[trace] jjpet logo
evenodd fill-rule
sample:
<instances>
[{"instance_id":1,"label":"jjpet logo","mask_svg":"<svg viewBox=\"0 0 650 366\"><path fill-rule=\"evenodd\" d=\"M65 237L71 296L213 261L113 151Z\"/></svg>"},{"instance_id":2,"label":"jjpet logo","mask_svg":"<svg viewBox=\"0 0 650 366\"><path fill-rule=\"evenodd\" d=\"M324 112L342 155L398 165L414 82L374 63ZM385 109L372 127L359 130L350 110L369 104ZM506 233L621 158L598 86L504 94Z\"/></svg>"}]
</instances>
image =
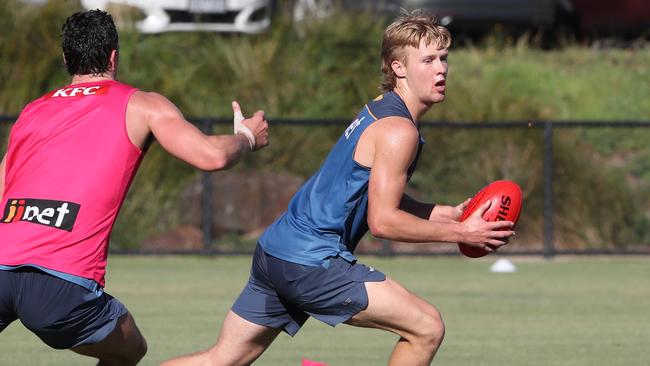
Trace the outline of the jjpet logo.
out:
<instances>
[{"instance_id":1,"label":"jjpet logo","mask_svg":"<svg viewBox=\"0 0 650 366\"><path fill-rule=\"evenodd\" d=\"M53 91L47 95L50 98L64 97L62 98L70 97L74 97L96 95L100 95L105 94L108 90L109 86L105 85L101 86L97 86L82 87L78 87L64 88Z\"/></svg>"},{"instance_id":2,"label":"jjpet logo","mask_svg":"<svg viewBox=\"0 0 650 366\"><path fill-rule=\"evenodd\" d=\"M72 231L80 206L81 205L71 202L36 199L9 199L5 207L3 216L0 223L11 223L21 221L25 221L52 227L63 230Z\"/></svg>"}]
</instances>

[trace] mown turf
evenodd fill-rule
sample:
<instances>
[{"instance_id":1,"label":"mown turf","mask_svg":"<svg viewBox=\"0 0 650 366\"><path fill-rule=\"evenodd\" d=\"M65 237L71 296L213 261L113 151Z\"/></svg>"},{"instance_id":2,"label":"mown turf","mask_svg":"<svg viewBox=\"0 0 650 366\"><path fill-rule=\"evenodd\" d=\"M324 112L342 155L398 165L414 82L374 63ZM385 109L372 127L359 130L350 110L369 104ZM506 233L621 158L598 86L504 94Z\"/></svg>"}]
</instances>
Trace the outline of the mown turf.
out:
<instances>
[{"instance_id":1,"label":"mown turf","mask_svg":"<svg viewBox=\"0 0 650 366\"><path fill-rule=\"evenodd\" d=\"M509 258L519 267L515 274L495 274L488 271L495 258L473 261L456 258L427 257L386 259L370 257L363 260L380 269L440 308L446 322L447 336L434 364L450 366L558 365L577 366L650 365L650 259L637 257L615 258L561 258L551 261L518 257ZM149 343L149 352L141 365L155 365L170 357L208 347L215 341L222 319L248 277L249 257L208 258L176 256L161 257L114 256L110 261L107 291L121 299L130 308ZM256 364L284 366L299 365L302 356L332 365L384 365L396 339L394 335L380 331L342 326L333 329L311 319L294 339L282 334ZM93 365L93 360L65 351L55 351L48 348L17 322L0 335L0 365Z\"/></svg>"}]
</instances>

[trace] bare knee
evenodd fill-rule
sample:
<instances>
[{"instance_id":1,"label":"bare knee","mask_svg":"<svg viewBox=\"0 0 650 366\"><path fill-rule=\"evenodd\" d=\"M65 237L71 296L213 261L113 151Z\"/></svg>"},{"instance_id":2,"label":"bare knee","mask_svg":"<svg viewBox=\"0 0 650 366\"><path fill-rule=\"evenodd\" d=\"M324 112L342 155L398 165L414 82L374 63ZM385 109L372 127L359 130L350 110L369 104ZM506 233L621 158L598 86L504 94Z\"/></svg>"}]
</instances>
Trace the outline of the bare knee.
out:
<instances>
[{"instance_id":1,"label":"bare knee","mask_svg":"<svg viewBox=\"0 0 650 366\"><path fill-rule=\"evenodd\" d=\"M137 330L137 337L133 337L127 346L119 356L120 358L119 362L122 362L121 365L137 365L146 354L148 349L148 346L145 338Z\"/></svg>"},{"instance_id":2,"label":"bare knee","mask_svg":"<svg viewBox=\"0 0 650 366\"><path fill-rule=\"evenodd\" d=\"M135 365L146 355L148 348L147 343L145 338L141 336L139 342L136 342L133 346L125 356L128 365Z\"/></svg>"},{"instance_id":3,"label":"bare knee","mask_svg":"<svg viewBox=\"0 0 650 366\"><path fill-rule=\"evenodd\" d=\"M437 309L432 306L431 308L426 310L418 323L416 331L411 341L430 352L435 353L444 339L445 331L445 326L440 313Z\"/></svg>"},{"instance_id":4,"label":"bare knee","mask_svg":"<svg viewBox=\"0 0 650 366\"><path fill-rule=\"evenodd\" d=\"M125 339L126 347L123 348L121 354L122 362L127 365L135 365L146 355L148 348L147 342L135 324L135 322L130 314L128 314L128 318L124 320L126 322L123 332L127 334Z\"/></svg>"},{"instance_id":5,"label":"bare knee","mask_svg":"<svg viewBox=\"0 0 650 366\"><path fill-rule=\"evenodd\" d=\"M137 327L131 314L127 312L118 321L116 326L107 337L97 343L82 346L71 349L73 351L80 354L98 359L98 366L110 366L114 365L121 366L127 366L136 365L145 355L147 351L147 343Z\"/></svg>"},{"instance_id":6,"label":"bare knee","mask_svg":"<svg viewBox=\"0 0 650 366\"><path fill-rule=\"evenodd\" d=\"M141 339L138 345L136 346L131 354L131 359L134 363L134 365L138 363L146 354L148 350L148 346L145 338L141 336Z\"/></svg>"},{"instance_id":7,"label":"bare knee","mask_svg":"<svg viewBox=\"0 0 650 366\"><path fill-rule=\"evenodd\" d=\"M146 354L147 350L147 346L146 342L143 337L139 345L135 345L127 351L123 353L119 354L109 354L100 356L97 366L134 366L138 364Z\"/></svg>"}]
</instances>

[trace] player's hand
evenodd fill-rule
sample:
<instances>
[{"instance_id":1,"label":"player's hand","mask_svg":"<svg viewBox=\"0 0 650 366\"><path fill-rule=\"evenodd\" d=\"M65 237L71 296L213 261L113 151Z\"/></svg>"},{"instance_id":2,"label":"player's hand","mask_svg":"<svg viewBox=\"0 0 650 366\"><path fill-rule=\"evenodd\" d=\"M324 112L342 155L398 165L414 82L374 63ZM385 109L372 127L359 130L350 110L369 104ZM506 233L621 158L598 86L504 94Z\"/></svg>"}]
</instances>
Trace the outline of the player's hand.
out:
<instances>
[{"instance_id":1,"label":"player's hand","mask_svg":"<svg viewBox=\"0 0 650 366\"><path fill-rule=\"evenodd\" d=\"M471 199L469 198L456 206L442 205L438 205L434 206L429 219L432 220L436 218L442 218L449 219L454 221L458 221L464 210L469 203Z\"/></svg>"},{"instance_id":2,"label":"player's hand","mask_svg":"<svg viewBox=\"0 0 650 366\"><path fill-rule=\"evenodd\" d=\"M239 104L233 100L232 105L234 116L233 122L235 134L242 134L247 137L252 151L258 150L268 145L269 144L268 135L268 122L265 120L263 111L258 111L252 115L249 119L245 119L241 111Z\"/></svg>"},{"instance_id":3,"label":"player's hand","mask_svg":"<svg viewBox=\"0 0 650 366\"><path fill-rule=\"evenodd\" d=\"M482 217L485 212L491 207L491 201L487 201L467 218L463 223L463 237L461 243L483 249L490 252L494 252L500 247L507 244L509 238L516 233L513 231L514 223L510 221L497 221L491 222L485 221Z\"/></svg>"}]
</instances>

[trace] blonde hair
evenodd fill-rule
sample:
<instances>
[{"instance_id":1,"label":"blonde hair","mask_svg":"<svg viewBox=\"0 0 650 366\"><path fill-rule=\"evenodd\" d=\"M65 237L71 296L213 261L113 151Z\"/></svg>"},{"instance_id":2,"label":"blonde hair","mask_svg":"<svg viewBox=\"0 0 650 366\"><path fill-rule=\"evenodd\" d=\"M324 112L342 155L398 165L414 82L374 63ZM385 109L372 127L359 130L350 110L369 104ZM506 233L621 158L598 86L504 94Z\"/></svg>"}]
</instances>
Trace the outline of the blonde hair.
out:
<instances>
[{"instance_id":1,"label":"blonde hair","mask_svg":"<svg viewBox=\"0 0 650 366\"><path fill-rule=\"evenodd\" d=\"M384 79L381 85L381 92L387 92L393 90L396 85L396 76L390 64L395 60L405 62L405 48L408 46L418 48L423 39L427 45L435 43L439 49L449 48L451 44L451 36L447 28L439 24L434 16L420 11L415 11L400 16L391 24L387 27L384 33L381 52L382 60L381 70L383 74Z\"/></svg>"}]
</instances>

